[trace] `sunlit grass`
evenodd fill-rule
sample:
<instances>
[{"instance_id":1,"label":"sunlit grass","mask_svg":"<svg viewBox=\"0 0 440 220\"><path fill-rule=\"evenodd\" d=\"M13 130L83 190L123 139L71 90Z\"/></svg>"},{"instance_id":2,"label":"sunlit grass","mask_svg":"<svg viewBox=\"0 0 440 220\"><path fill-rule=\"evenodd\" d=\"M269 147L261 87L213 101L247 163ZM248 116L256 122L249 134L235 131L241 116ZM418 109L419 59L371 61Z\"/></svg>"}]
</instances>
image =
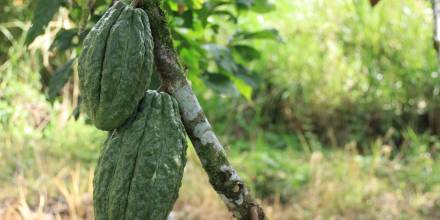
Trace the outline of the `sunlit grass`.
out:
<instances>
[{"instance_id":1,"label":"sunlit grass","mask_svg":"<svg viewBox=\"0 0 440 220\"><path fill-rule=\"evenodd\" d=\"M309 146L309 151L271 149L272 145L263 138L256 141L242 140L254 150L239 152L234 149L234 145L230 146L231 161L244 179L261 201L270 219L435 219L439 217L440 201L440 187L437 183L440 177L440 162L429 154L391 155L390 147L379 142L372 144L370 153L363 155L357 152L352 145L337 150L321 151ZM92 188L93 169L100 147L106 135L86 123L82 118L78 121L61 117L63 109L57 110L57 102L54 107L48 106L38 92L28 97L24 96L12 106L8 106L10 114L4 118L8 123L2 123L1 167L0 196L0 219L93 219ZM193 149L190 147L188 153L189 160L186 168L179 199L172 215L177 219L233 219L210 185ZM48 122L42 127L33 123L32 109L20 106L33 101L42 105L43 113L48 115ZM420 147L418 143L414 143L414 148ZM298 146L291 149L306 149Z\"/></svg>"},{"instance_id":2,"label":"sunlit grass","mask_svg":"<svg viewBox=\"0 0 440 220\"><path fill-rule=\"evenodd\" d=\"M309 181L300 187L287 201L281 202L275 191L273 198L261 201L270 219L436 219L439 215L440 187L436 186L428 190L423 190L417 186L405 185L407 180L403 179L395 181L395 176L398 171L394 170L386 175L376 173L382 170L397 169L418 169L416 164L405 164L398 161L382 158L376 158L379 162L375 165L365 161L369 158L344 151L339 151L325 155L320 152L315 152L308 158L292 155L291 164L298 164L305 163L308 168L310 177ZM6 197L3 196L0 214L0 219L93 219L92 198L92 190L93 166L82 166L78 162L55 169L50 173L40 176L29 177L19 176L10 179L2 184L10 189L16 189ZM190 150L182 187L180 191L180 196L172 215L177 219L232 219L215 192L210 186L194 152ZM233 156L233 163L241 161L243 156ZM238 166L242 174L247 171L242 166ZM44 161L48 166L56 161ZM249 161L249 166L260 161ZM256 184L250 179L246 179L249 184ZM287 177L296 173L286 173ZM274 169L267 172L279 172Z\"/></svg>"}]
</instances>

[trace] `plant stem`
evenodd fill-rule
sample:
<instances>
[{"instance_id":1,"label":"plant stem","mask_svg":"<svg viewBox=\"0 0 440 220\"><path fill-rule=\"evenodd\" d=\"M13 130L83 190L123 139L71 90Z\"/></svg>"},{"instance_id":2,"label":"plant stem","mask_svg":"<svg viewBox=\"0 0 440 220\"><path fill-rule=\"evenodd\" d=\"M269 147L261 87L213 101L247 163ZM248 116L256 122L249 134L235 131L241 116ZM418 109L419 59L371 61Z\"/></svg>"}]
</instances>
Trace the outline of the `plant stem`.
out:
<instances>
[{"instance_id":1,"label":"plant stem","mask_svg":"<svg viewBox=\"0 0 440 220\"><path fill-rule=\"evenodd\" d=\"M142 0L134 0L131 2L131 6L135 8L136 8L140 6L138 5L142 3Z\"/></svg>"}]
</instances>

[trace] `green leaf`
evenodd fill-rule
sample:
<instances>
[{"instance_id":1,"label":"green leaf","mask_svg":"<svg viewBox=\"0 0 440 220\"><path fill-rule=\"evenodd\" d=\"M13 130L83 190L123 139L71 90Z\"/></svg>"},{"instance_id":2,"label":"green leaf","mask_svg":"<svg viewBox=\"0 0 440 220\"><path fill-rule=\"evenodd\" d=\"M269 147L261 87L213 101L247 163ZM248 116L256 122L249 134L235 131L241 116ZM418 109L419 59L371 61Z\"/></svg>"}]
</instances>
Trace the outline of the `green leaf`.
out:
<instances>
[{"instance_id":1,"label":"green leaf","mask_svg":"<svg viewBox=\"0 0 440 220\"><path fill-rule=\"evenodd\" d=\"M274 29L265 29L267 30L263 30L255 32L239 32L234 35L234 41L249 40L262 39L271 40L275 40L281 42L283 41L280 35L279 34L278 30Z\"/></svg>"},{"instance_id":2,"label":"green leaf","mask_svg":"<svg viewBox=\"0 0 440 220\"><path fill-rule=\"evenodd\" d=\"M228 20L234 23L237 23L238 22L238 18L231 12L227 10L215 10L217 11L213 11L211 15L222 16L224 16L228 18Z\"/></svg>"},{"instance_id":3,"label":"green leaf","mask_svg":"<svg viewBox=\"0 0 440 220\"><path fill-rule=\"evenodd\" d=\"M246 98L247 100L251 102L252 100L252 92L253 90L251 86L249 85L243 80L237 77L233 77L232 79L234 83L234 84L242 96Z\"/></svg>"},{"instance_id":4,"label":"green leaf","mask_svg":"<svg viewBox=\"0 0 440 220\"><path fill-rule=\"evenodd\" d=\"M25 44L28 45L33 42L36 37L44 32L44 30L47 25L52 19L55 14L58 10L61 4L61 0L37 0L36 6L32 20L32 25L30 29L28 30L25 41Z\"/></svg>"},{"instance_id":5,"label":"green leaf","mask_svg":"<svg viewBox=\"0 0 440 220\"><path fill-rule=\"evenodd\" d=\"M239 45L233 45L232 47L232 51L236 54L237 54L246 61L251 61L260 58L260 52L256 49L253 47L246 45L241 45L237 44Z\"/></svg>"},{"instance_id":6,"label":"green leaf","mask_svg":"<svg viewBox=\"0 0 440 220\"><path fill-rule=\"evenodd\" d=\"M237 8L242 9L250 9L254 4L254 0L236 0L236 4Z\"/></svg>"},{"instance_id":7,"label":"green leaf","mask_svg":"<svg viewBox=\"0 0 440 220\"><path fill-rule=\"evenodd\" d=\"M231 51L227 48L223 46L215 44L207 44L203 46L213 57L217 65L220 69L232 74L238 71L237 65L232 56Z\"/></svg>"},{"instance_id":8,"label":"green leaf","mask_svg":"<svg viewBox=\"0 0 440 220\"><path fill-rule=\"evenodd\" d=\"M201 22L203 27L205 27L208 23L208 17L216 13L214 12L219 10L222 11L222 10L217 8L221 8L220 7L232 4L230 1L205 1L203 4L202 8L195 10L196 15L197 13L197 17ZM231 12L228 16L230 16L235 17ZM220 15L225 14L224 12L221 12Z\"/></svg>"},{"instance_id":9,"label":"green leaf","mask_svg":"<svg viewBox=\"0 0 440 220\"><path fill-rule=\"evenodd\" d=\"M205 73L201 76L206 85L213 90L221 94L232 95L238 95L239 93L236 87L229 77L225 75L217 73Z\"/></svg>"},{"instance_id":10,"label":"green leaf","mask_svg":"<svg viewBox=\"0 0 440 220\"><path fill-rule=\"evenodd\" d=\"M58 96L59 92L69 80L72 74L72 66L75 60L75 57L74 59L70 59L67 63L55 71L53 75L50 80L49 84L48 93L48 97L49 101L52 101Z\"/></svg>"},{"instance_id":11,"label":"green leaf","mask_svg":"<svg viewBox=\"0 0 440 220\"><path fill-rule=\"evenodd\" d=\"M267 0L236 0L236 5L238 9L245 10L251 10L260 13L264 13L272 11L275 9L275 5L270 2Z\"/></svg>"},{"instance_id":12,"label":"green leaf","mask_svg":"<svg viewBox=\"0 0 440 220\"><path fill-rule=\"evenodd\" d=\"M237 77L241 79L254 89L254 90L258 88L258 86L261 82L261 79L258 74L253 73L253 75L247 68L242 65L238 65L239 69L239 71L234 75Z\"/></svg>"},{"instance_id":13,"label":"green leaf","mask_svg":"<svg viewBox=\"0 0 440 220\"><path fill-rule=\"evenodd\" d=\"M182 27L188 28L192 28L193 26L193 19L194 21L193 11L191 10L187 10L189 11L185 11L181 16L184 22L183 23Z\"/></svg>"},{"instance_id":14,"label":"green leaf","mask_svg":"<svg viewBox=\"0 0 440 220\"><path fill-rule=\"evenodd\" d=\"M77 36L78 31L79 30L75 28L73 29L62 29L57 33L53 42L52 41L51 49L56 49L61 52L62 52L78 44L78 42L73 42L75 37Z\"/></svg>"},{"instance_id":15,"label":"green leaf","mask_svg":"<svg viewBox=\"0 0 440 220\"><path fill-rule=\"evenodd\" d=\"M192 0L192 7L196 9L200 9L202 7L205 0Z\"/></svg>"},{"instance_id":16,"label":"green leaf","mask_svg":"<svg viewBox=\"0 0 440 220\"><path fill-rule=\"evenodd\" d=\"M275 10L275 5L267 0L255 0L255 3L253 7L251 8L253 12L254 11L260 13L266 13Z\"/></svg>"}]
</instances>

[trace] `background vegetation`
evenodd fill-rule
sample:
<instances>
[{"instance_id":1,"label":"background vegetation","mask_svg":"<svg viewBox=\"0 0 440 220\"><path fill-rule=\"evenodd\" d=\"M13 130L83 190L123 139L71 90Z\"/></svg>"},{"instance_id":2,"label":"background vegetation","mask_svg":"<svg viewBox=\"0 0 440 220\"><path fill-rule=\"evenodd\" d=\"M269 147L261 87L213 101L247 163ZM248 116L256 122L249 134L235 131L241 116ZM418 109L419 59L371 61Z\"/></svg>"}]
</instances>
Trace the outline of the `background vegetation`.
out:
<instances>
[{"instance_id":1,"label":"background vegetation","mask_svg":"<svg viewBox=\"0 0 440 220\"><path fill-rule=\"evenodd\" d=\"M217 5L218 1L169 1L167 5L178 50L188 70L189 77L205 111L225 145L232 162L263 204L270 219L440 219L440 79L435 51L432 44L432 11L428 0L383 0L372 9L366 0L304 1L279 0L274 2L259 0L251 1L239 0ZM106 134L93 128L84 115L78 115L78 82L75 62L69 62L78 55L83 35L79 34L82 1L63 1L46 28L30 43L28 32L38 1L0 0L0 112L0 219L93 219L91 200L93 168ZM209 184L191 147L188 152L189 158L180 197L172 215L177 219L226 219L230 216ZM102 5L84 28L89 29L107 7L109 1L97 1Z\"/></svg>"}]
</instances>

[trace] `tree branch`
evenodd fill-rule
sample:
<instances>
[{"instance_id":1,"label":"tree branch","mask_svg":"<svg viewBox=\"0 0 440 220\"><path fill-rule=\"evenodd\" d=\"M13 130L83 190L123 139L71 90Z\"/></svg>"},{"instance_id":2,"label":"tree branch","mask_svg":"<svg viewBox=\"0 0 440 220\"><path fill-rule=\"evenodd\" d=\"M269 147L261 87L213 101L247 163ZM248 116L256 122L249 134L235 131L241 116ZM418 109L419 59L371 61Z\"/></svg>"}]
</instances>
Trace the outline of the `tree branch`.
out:
<instances>
[{"instance_id":1,"label":"tree branch","mask_svg":"<svg viewBox=\"0 0 440 220\"><path fill-rule=\"evenodd\" d=\"M174 48L171 33L167 21L165 13L160 6L162 0L150 0L144 2L144 8L148 15L150 20L150 24L155 45L154 51L156 68L162 80L162 89L166 91L176 98L179 104L182 117L185 128L193 144L203 166L208 175L211 184L236 219L245 220L263 220L267 219L262 208L257 204L255 200L250 194L248 189L240 178L235 170L230 164L227 158L224 150L205 115L191 87L186 78L186 72L178 57L177 53Z\"/></svg>"}]
</instances>

